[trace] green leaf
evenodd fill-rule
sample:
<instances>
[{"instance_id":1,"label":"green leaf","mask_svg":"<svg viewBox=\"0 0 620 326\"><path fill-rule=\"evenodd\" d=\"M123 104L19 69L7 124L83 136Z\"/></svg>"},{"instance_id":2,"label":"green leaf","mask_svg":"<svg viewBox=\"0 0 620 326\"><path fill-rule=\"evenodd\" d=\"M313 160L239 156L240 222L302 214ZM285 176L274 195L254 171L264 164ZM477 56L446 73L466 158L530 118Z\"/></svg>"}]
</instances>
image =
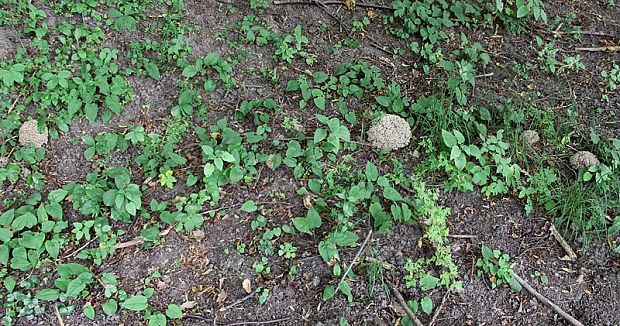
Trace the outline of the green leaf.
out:
<instances>
[{"instance_id":1,"label":"green leaf","mask_svg":"<svg viewBox=\"0 0 620 326\"><path fill-rule=\"evenodd\" d=\"M160 78L160 72L157 64L152 62L146 62L144 65L145 69L150 77L156 80L159 80Z\"/></svg>"},{"instance_id":2,"label":"green leaf","mask_svg":"<svg viewBox=\"0 0 620 326\"><path fill-rule=\"evenodd\" d=\"M333 285L329 285L325 287L323 295L323 300L326 301L327 301L333 298L336 292L335 288Z\"/></svg>"},{"instance_id":3,"label":"green leaf","mask_svg":"<svg viewBox=\"0 0 620 326\"><path fill-rule=\"evenodd\" d=\"M116 314L118 308L118 304L116 300L112 299L109 299L109 300L105 302L102 304L102 308L105 314L109 315L107 316L112 316Z\"/></svg>"},{"instance_id":4,"label":"green leaf","mask_svg":"<svg viewBox=\"0 0 620 326\"><path fill-rule=\"evenodd\" d=\"M217 86L217 82L214 80L210 78L207 78L204 83L203 86L204 90L209 93L214 91L215 90Z\"/></svg>"},{"instance_id":5,"label":"green leaf","mask_svg":"<svg viewBox=\"0 0 620 326\"><path fill-rule=\"evenodd\" d=\"M334 232L332 235L333 242L339 246L351 246L355 244L359 240L359 236L356 234L350 231L340 231L338 232Z\"/></svg>"},{"instance_id":6,"label":"green leaf","mask_svg":"<svg viewBox=\"0 0 620 326\"><path fill-rule=\"evenodd\" d=\"M485 259L489 260L493 258L494 256L491 250L491 249L484 245L483 244L481 248L482 254L482 255Z\"/></svg>"},{"instance_id":7,"label":"green leaf","mask_svg":"<svg viewBox=\"0 0 620 326\"><path fill-rule=\"evenodd\" d=\"M161 313L157 312L152 314L148 317L148 326L166 326L167 324L166 316Z\"/></svg>"},{"instance_id":8,"label":"green leaf","mask_svg":"<svg viewBox=\"0 0 620 326\"><path fill-rule=\"evenodd\" d=\"M320 242L318 248L319 253L325 262L329 262L334 258L338 258L338 251L334 243L334 242L329 239L327 239Z\"/></svg>"},{"instance_id":9,"label":"green leaf","mask_svg":"<svg viewBox=\"0 0 620 326\"><path fill-rule=\"evenodd\" d=\"M122 107L119 97L116 95L110 95L105 97L105 107L109 109L116 114L120 114Z\"/></svg>"},{"instance_id":10,"label":"green leaf","mask_svg":"<svg viewBox=\"0 0 620 326\"><path fill-rule=\"evenodd\" d=\"M235 162L235 159L233 155L226 151L222 151L220 155L220 156L223 161L231 163Z\"/></svg>"},{"instance_id":11,"label":"green leaf","mask_svg":"<svg viewBox=\"0 0 620 326\"><path fill-rule=\"evenodd\" d=\"M148 298L143 295L135 295L122 302L120 306L128 310L135 311L141 311L146 309L148 305Z\"/></svg>"},{"instance_id":12,"label":"green leaf","mask_svg":"<svg viewBox=\"0 0 620 326\"><path fill-rule=\"evenodd\" d=\"M165 312L165 313L168 318L175 319L180 319L182 316L182 311L180 307L178 305L174 304L169 304Z\"/></svg>"},{"instance_id":13,"label":"green leaf","mask_svg":"<svg viewBox=\"0 0 620 326\"><path fill-rule=\"evenodd\" d=\"M197 68L193 65L188 65L187 68L186 66L182 72L182 76L188 78L194 77L198 72Z\"/></svg>"},{"instance_id":14,"label":"green leaf","mask_svg":"<svg viewBox=\"0 0 620 326\"><path fill-rule=\"evenodd\" d=\"M324 96L316 96L318 97L314 97L313 100L314 104L320 109L323 110L325 109L325 105L326 101Z\"/></svg>"},{"instance_id":15,"label":"green leaf","mask_svg":"<svg viewBox=\"0 0 620 326\"><path fill-rule=\"evenodd\" d=\"M125 208L126 212L133 216L135 216L137 211L137 209L136 205L132 202L128 202L127 204L126 202Z\"/></svg>"},{"instance_id":16,"label":"green leaf","mask_svg":"<svg viewBox=\"0 0 620 326\"><path fill-rule=\"evenodd\" d=\"M368 180L373 182L377 180L379 176L379 172L377 168L372 162L368 161L366 165L365 172L365 174Z\"/></svg>"},{"instance_id":17,"label":"green leaf","mask_svg":"<svg viewBox=\"0 0 620 326\"><path fill-rule=\"evenodd\" d=\"M431 314L433 307L433 303L431 298L427 296L426 296L421 300L420 304L423 312L429 315Z\"/></svg>"},{"instance_id":18,"label":"green leaf","mask_svg":"<svg viewBox=\"0 0 620 326\"><path fill-rule=\"evenodd\" d=\"M7 242L11 240L13 235L13 232L8 229L4 228L0 228L0 241L5 242Z\"/></svg>"},{"instance_id":19,"label":"green leaf","mask_svg":"<svg viewBox=\"0 0 620 326\"><path fill-rule=\"evenodd\" d=\"M321 128L317 128L315 131L314 136L314 140L313 138L314 144L317 144L323 140L327 137L327 132L325 129Z\"/></svg>"},{"instance_id":20,"label":"green leaf","mask_svg":"<svg viewBox=\"0 0 620 326\"><path fill-rule=\"evenodd\" d=\"M310 208L307 213L305 217L298 217L292 219L293 223L297 230L303 233L309 233L313 230L320 227L322 225L322 221L320 216L314 208Z\"/></svg>"},{"instance_id":21,"label":"green leaf","mask_svg":"<svg viewBox=\"0 0 620 326\"><path fill-rule=\"evenodd\" d=\"M257 209L258 208L256 202L252 200L248 200L241 206L240 210L246 212L255 212Z\"/></svg>"},{"instance_id":22,"label":"green leaf","mask_svg":"<svg viewBox=\"0 0 620 326\"><path fill-rule=\"evenodd\" d=\"M207 178L211 176L215 170L215 166L211 163L206 163L203 170L204 174L204 177Z\"/></svg>"},{"instance_id":23,"label":"green leaf","mask_svg":"<svg viewBox=\"0 0 620 326\"><path fill-rule=\"evenodd\" d=\"M8 227L13 222L15 215L15 210L13 209L11 209L6 211L0 215L0 225L6 227Z\"/></svg>"},{"instance_id":24,"label":"green leaf","mask_svg":"<svg viewBox=\"0 0 620 326\"><path fill-rule=\"evenodd\" d=\"M18 231L22 230L25 228L30 228L37 224L37 219L35 215L29 212L27 212L14 219L11 225Z\"/></svg>"},{"instance_id":25,"label":"green leaf","mask_svg":"<svg viewBox=\"0 0 620 326\"><path fill-rule=\"evenodd\" d=\"M457 141L456 137L450 132L442 129L441 134L442 132L442 138L444 142L444 143L448 148L452 148L454 146L458 144Z\"/></svg>"},{"instance_id":26,"label":"green leaf","mask_svg":"<svg viewBox=\"0 0 620 326\"><path fill-rule=\"evenodd\" d=\"M385 107L389 107L391 103L391 101L389 97L385 96L379 96L375 98L377 99L376 100L381 106Z\"/></svg>"},{"instance_id":27,"label":"green leaf","mask_svg":"<svg viewBox=\"0 0 620 326\"><path fill-rule=\"evenodd\" d=\"M65 199L68 193L69 192L63 189L57 189L50 192L47 197L50 202L53 202L58 203Z\"/></svg>"},{"instance_id":28,"label":"green leaf","mask_svg":"<svg viewBox=\"0 0 620 326\"><path fill-rule=\"evenodd\" d=\"M313 77L313 78L316 83L322 83L326 81L329 77L326 73L318 71L312 73Z\"/></svg>"},{"instance_id":29,"label":"green leaf","mask_svg":"<svg viewBox=\"0 0 620 326\"><path fill-rule=\"evenodd\" d=\"M383 197L386 199L394 201L403 201L403 199L401 195L397 190L392 187L385 187L383 191Z\"/></svg>"},{"instance_id":30,"label":"green leaf","mask_svg":"<svg viewBox=\"0 0 620 326\"><path fill-rule=\"evenodd\" d=\"M83 311L84 314L88 319L93 320L94 320L95 316L95 311L91 303L88 303L84 306Z\"/></svg>"},{"instance_id":31,"label":"green leaf","mask_svg":"<svg viewBox=\"0 0 620 326\"><path fill-rule=\"evenodd\" d=\"M433 276L429 274L425 274L419 281L420 288L424 291L427 291L436 288L439 282L439 278Z\"/></svg>"},{"instance_id":32,"label":"green leaf","mask_svg":"<svg viewBox=\"0 0 620 326\"><path fill-rule=\"evenodd\" d=\"M308 181L308 188L313 192L317 194L320 194L322 184L320 180L318 179L311 179L309 180Z\"/></svg>"},{"instance_id":33,"label":"green leaf","mask_svg":"<svg viewBox=\"0 0 620 326\"><path fill-rule=\"evenodd\" d=\"M346 282L344 281L339 284L338 289L347 296L349 304L353 302L353 297L350 285Z\"/></svg>"},{"instance_id":34,"label":"green leaf","mask_svg":"<svg viewBox=\"0 0 620 326\"><path fill-rule=\"evenodd\" d=\"M525 17L529 14L529 10L527 6L524 4L522 4L522 5L518 7L517 14L517 18L521 18Z\"/></svg>"},{"instance_id":35,"label":"green leaf","mask_svg":"<svg viewBox=\"0 0 620 326\"><path fill-rule=\"evenodd\" d=\"M35 296L37 299L45 301L53 301L57 300L60 296L59 290L55 289L51 289L47 288L39 291Z\"/></svg>"},{"instance_id":36,"label":"green leaf","mask_svg":"<svg viewBox=\"0 0 620 326\"><path fill-rule=\"evenodd\" d=\"M453 133L455 137L457 140L458 144L463 144L465 140L464 136L461 132L457 130L453 130Z\"/></svg>"},{"instance_id":37,"label":"green leaf","mask_svg":"<svg viewBox=\"0 0 620 326\"><path fill-rule=\"evenodd\" d=\"M459 147L455 145L451 149L450 160L454 160L458 158L463 155L462 152Z\"/></svg>"},{"instance_id":38,"label":"green leaf","mask_svg":"<svg viewBox=\"0 0 620 326\"><path fill-rule=\"evenodd\" d=\"M17 283L16 281L13 277L9 276L5 278L3 283L8 293L14 292L13 291Z\"/></svg>"},{"instance_id":39,"label":"green leaf","mask_svg":"<svg viewBox=\"0 0 620 326\"><path fill-rule=\"evenodd\" d=\"M0 245L0 264L5 265L7 265L9 258L9 249L8 245L4 244L2 245Z\"/></svg>"}]
</instances>

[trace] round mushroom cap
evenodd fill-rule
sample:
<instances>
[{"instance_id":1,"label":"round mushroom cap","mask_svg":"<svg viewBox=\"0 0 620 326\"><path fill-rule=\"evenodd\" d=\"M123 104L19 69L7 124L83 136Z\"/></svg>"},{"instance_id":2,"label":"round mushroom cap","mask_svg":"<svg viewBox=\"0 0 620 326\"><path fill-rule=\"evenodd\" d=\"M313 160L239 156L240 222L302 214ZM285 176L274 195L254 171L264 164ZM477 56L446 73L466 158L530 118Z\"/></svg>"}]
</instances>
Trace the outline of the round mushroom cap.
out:
<instances>
[{"instance_id":1,"label":"round mushroom cap","mask_svg":"<svg viewBox=\"0 0 620 326\"><path fill-rule=\"evenodd\" d=\"M406 120L399 116L391 114L387 114L379 119L367 132L369 142L374 147L386 150L395 150L407 146L409 143L412 135L410 126Z\"/></svg>"},{"instance_id":2,"label":"round mushroom cap","mask_svg":"<svg viewBox=\"0 0 620 326\"><path fill-rule=\"evenodd\" d=\"M597 165L600 163L597 157L592 153L588 151L579 151L571 156L569 161L571 166L576 169L586 169L593 166Z\"/></svg>"},{"instance_id":3,"label":"round mushroom cap","mask_svg":"<svg viewBox=\"0 0 620 326\"><path fill-rule=\"evenodd\" d=\"M48 142L48 137L49 135L47 126L45 127L42 133L39 133L36 120L31 120L23 123L19 130L19 142L22 146L26 146L31 144L36 147L40 147Z\"/></svg>"},{"instance_id":4,"label":"round mushroom cap","mask_svg":"<svg viewBox=\"0 0 620 326\"><path fill-rule=\"evenodd\" d=\"M524 130L520 137L523 143L527 144L531 146L538 142L540 139L538 132L537 132L533 130Z\"/></svg>"}]
</instances>

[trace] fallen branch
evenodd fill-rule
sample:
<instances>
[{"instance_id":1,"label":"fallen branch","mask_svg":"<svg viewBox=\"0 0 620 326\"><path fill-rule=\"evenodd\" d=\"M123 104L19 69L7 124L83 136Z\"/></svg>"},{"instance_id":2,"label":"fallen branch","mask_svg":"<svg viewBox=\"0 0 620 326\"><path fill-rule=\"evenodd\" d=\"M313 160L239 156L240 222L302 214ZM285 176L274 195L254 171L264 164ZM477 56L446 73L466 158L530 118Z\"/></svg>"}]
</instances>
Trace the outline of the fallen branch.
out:
<instances>
[{"instance_id":1,"label":"fallen branch","mask_svg":"<svg viewBox=\"0 0 620 326\"><path fill-rule=\"evenodd\" d=\"M256 292L253 292L248 295L238 300L231 304L220 309L218 310L221 312L225 311L253 297L255 293Z\"/></svg>"},{"instance_id":2,"label":"fallen branch","mask_svg":"<svg viewBox=\"0 0 620 326\"><path fill-rule=\"evenodd\" d=\"M61 259L66 259L72 257L76 255L82 250L84 249L96 240L98 239L98 237L94 237L83 245L72 252L73 253L68 254Z\"/></svg>"},{"instance_id":3,"label":"fallen branch","mask_svg":"<svg viewBox=\"0 0 620 326\"><path fill-rule=\"evenodd\" d=\"M448 290L443 297L440 305L436 310L433 315L430 322L429 322L428 326L430 326L434 325L434 324L440 313L440 312L444 306L445 303L450 293L450 289L448 289Z\"/></svg>"},{"instance_id":4,"label":"fallen branch","mask_svg":"<svg viewBox=\"0 0 620 326\"><path fill-rule=\"evenodd\" d=\"M317 1L319 0L312 1L290 0L277 0L273 2L276 5L283 5L302 4L313 5L311 4L328 5L345 5L343 1ZM365 3L357 3L356 1L355 6L367 8L379 9L390 10L394 10L392 7L381 5Z\"/></svg>"},{"instance_id":5,"label":"fallen branch","mask_svg":"<svg viewBox=\"0 0 620 326\"><path fill-rule=\"evenodd\" d=\"M569 245L557 230L553 224L552 224L549 230L556 240L561 246L572 261L576 261L577 260L577 256L570 246Z\"/></svg>"},{"instance_id":6,"label":"fallen branch","mask_svg":"<svg viewBox=\"0 0 620 326\"><path fill-rule=\"evenodd\" d=\"M575 48L576 51L598 52L613 52L620 51L620 46L605 46L603 47L597 47L579 48Z\"/></svg>"},{"instance_id":7,"label":"fallen branch","mask_svg":"<svg viewBox=\"0 0 620 326\"><path fill-rule=\"evenodd\" d=\"M416 326L423 326L423 325L419 319L415 316L408 306L406 302L403 297L398 290L393 284L389 283L391 289L394 295L401 306L405 311L407 315L413 322Z\"/></svg>"},{"instance_id":8,"label":"fallen branch","mask_svg":"<svg viewBox=\"0 0 620 326\"><path fill-rule=\"evenodd\" d=\"M283 318L266 321L262 321L250 322L251 321L245 322L241 322L237 323L227 324L227 326L249 325L264 325L278 323L282 322L287 321L293 318L294 317L285 317L287 318Z\"/></svg>"},{"instance_id":9,"label":"fallen branch","mask_svg":"<svg viewBox=\"0 0 620 326\"><path fill-rule=\"evenodd\" d=\"M57 305L54 305L55 314L57 318L59 326L63 326L65 325L63 320L58 309Z\"/></svg>"},{"instance_id":10,"label":"fallen branch","mask_svg":"<svg viewBox=\"0 0 620 326\"><path fill-rule=\"evenodd\" d=\"M529 292L539 300L550 307L573 326L584 326L582 323L567 313L562 309L558 306L545 297L537 291L523 279L515 273L513 273L514 278Z\"/></svg>"},{"instance_id":11,"label":"fallen branch","mask_svg":"<svg viewBox=\"0 0 620 326\"><path fill-rule=\"evenodd\" d=\"M357 260L364 249L366 245L370 239L372 235L373 231L371 228L367 236L351 262L350 263L347 269L340 280L340 281L337 285L336 289L338 289L352 268L352 267L356 260Z\"/></svg>"},{"instance_id":12,"label":"fallen branch","mask_svg":"<svg viewBox=\"0 0 620 326\"><path fill-rule=\"evenodd\" d=\"M118 243L114 245L114 249L120 249L129 247L137 245L144 243L144 238L140 236L137 237L129 241ZM158 236L164 236L168 234L172 228L172 226L171 226L165 230L161 231Z\"/></svg>"}]
</instances>

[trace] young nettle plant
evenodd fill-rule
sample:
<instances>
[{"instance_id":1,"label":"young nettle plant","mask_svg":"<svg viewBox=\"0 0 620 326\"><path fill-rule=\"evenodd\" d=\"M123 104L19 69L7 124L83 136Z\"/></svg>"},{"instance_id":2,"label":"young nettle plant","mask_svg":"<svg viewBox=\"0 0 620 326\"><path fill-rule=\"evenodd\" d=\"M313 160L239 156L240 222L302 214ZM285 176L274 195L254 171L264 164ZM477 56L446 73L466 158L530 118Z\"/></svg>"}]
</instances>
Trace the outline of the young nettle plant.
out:
<instances>
[{"instance_id":1,"label":"young nettle plant","mask_svg":"<svg viewBox=\"0 0 620 326\"><path fill-rule=\"evenodd\" d=\"M131 176L129 170L126 168L111 168L105 171L104 175L112 179L113 179L113 186L103 194L103 203L107 206L111 207L111 218L127 222L131 222L131 217L136 216L137 212L141 209L141 203L142 193L138 185L131 183Z\"/></svg>"},{"instance_id":2,"label":"young nettle plant","mask_svg":"<svg viewBox=\"0 0 620 326\"><path fill-rule=\"evenodd\" d=\"M68 241L62 236L62 232L68 227L68 223L63 220L63 211L60 204L67 192L59 191L53 191L48 196L47 201L42 201L41 194L35 193L18 207L8 209L0 215L0 264L23 272L35 269L52 259L57 259L61 250Z\"/></svg>"},{"instance_id":3,"label":"young nettle plant","mask_svg":"<svg viewBox=\"0 0 620 326\"><path fill-rule=\"evenodd\" d=\"M448 188L456 187L461 190L472 191L474 185L482 186L481 191L488 196L507 193L511 189L515 189L521 185L521 169L507 154L510 145L503 141L503 130L499 130L496 135L487 136L479 134L483 142L480 147L474 144L467 144L464 136L459 130L448 131L442 130L443 143L450 149L449 165L445 165L445 161L441 164L450 175L453 186ZM492 162L495 166L495 174L491 171ZM477 161L470 161L470 158Z\"/></svg>"},{"instance_id":4,"label":"young nettle plant","mask_svg":"<svg viewBox=\"0 0 620 326\"><path fill-rule=\"evenodd\" d=\"M240 182L250 183L254 177L259 173L256 167L258 163L255 153L248 150L243 143L244 139L240 133L228 127L228 123L226 119L221 119L215 125L210 127L209 131L203 128L197 128L196 132L200 140L200 146L202 150L202 162L204 163L202 180L204 184L204 188L212 199L212 204L214 204L220 199L220 187L229 184L236 184Z\"/></svg>"},{"instance_id":5,"label":"young nettle plant","mask_svg":"<svg viewBox=\"0 0 620 326\"><path fill-rule=\"evenodd\" d=\"M231 75L232 69L231 65L217 53L209 53L203 58L197 59L193 65L185 60L179 60L179 66L183 69L182 76L188 78L192 78L197 75L203 76L207 76L203 84L203 87L206 92L213 92L217 86L217 82L212 78L208 76L208 69L211 69L218 73L219 78L227 89L234 86L235 82Z\"/></svg>"},{"instance_id":6,"label":"young nettle plant","mask_svg":"<svg viewBox=\"0 0 620 326\"><path fill-rule=\"evenodd\" d=\"M286 35L276 38L275 42L276 44L276 48L274 58L291 63L295 55L305 59L306 64L311 66L314 62L313 56L304 50L305 47L309 42L307 37L302 34L301 25L296 25L293 35Z\"/></svg>"},{"instance_id":7,"label":"young nettle plant","mask_svg":"<svg viewBox=\"0 0 620 326\"><path fill-rule=\"evenodd\" d=\"M522 287L520 283L515 279L513 270L515 263L510 264L510 256L507 254L503 254L498 250L492 250L483 244L481 248L482 257L477 260L476 265L478 268L478 277L487 274L492 285L492 288L496 288L499 285L508 284L513 291L517 292L521 291Z\"/></svg>"},{"instance_id":8,"label":"young nettle plant","mask_svg":"<svg viewBox=\"0 0 620 326\"><path fill-rule=\"evenodd\" d=\"M103 133L94 137L90 135L83 136L83 142L88 146L84 153L85 158L88 160L92 159L96 154L101 156L106 155L116 149L123 151L127 149L129 144L124 136L119 134L113 133Z\"/></svg>"}]
</instances>

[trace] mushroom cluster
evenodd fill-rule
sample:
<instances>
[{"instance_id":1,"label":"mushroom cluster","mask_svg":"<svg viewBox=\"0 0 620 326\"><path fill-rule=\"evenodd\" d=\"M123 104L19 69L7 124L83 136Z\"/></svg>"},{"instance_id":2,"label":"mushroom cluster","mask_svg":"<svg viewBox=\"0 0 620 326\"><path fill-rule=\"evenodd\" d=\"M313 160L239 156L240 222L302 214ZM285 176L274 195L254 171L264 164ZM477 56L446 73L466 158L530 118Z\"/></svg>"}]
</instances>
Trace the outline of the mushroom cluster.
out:
<instances>
[{"instance_id":1,"label":"mushroom cluster","mask_svg":"<svg viewBox=\"0 0 620 326\"><path fill-rule=\"evenodd\" d=\"M374 147L385 150L393 150L405 147L409 144L412 135L410 126L406 120L399 116L391 114L387 114L380 118L367 132L369 142Z\"/></svg>"}]
</instances>

